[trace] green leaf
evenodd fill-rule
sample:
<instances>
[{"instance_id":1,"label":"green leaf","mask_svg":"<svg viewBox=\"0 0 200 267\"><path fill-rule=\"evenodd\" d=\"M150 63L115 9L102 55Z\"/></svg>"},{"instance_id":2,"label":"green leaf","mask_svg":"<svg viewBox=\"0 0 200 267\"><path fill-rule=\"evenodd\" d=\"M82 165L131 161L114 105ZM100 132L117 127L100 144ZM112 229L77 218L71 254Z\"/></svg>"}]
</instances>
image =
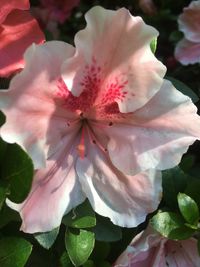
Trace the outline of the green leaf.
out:
<instances>
[{"instance_id":1,"label":"green leaf","mask_svg":"<svg viewBox=\"0 0 200 267\"><path fill-rule=\"evenodd\" d=\"M95 267L94 262L91 260L89 260L83 264L83 267Z\"/></svg>"},{"instance_id":2,"label":"green leaf","mask_svg":"<svg viewBox=\"0 0 200 267\"><path fill-rule=\"evenodd\" d=\"M60 261L61 267L74 267L74 265L72 264L68 254L66 251L64 251L60 259Z\"/></svg>"},{"instance_id":3,"label":"green leaf","mask_svg":"<svg viewBox=\"0 0 200 267\"><path fill-rule=\"evenodd\" d=\"M105 261L101 261L97 263L96 267L111 267L111 264L109 262Z\"/></svg>"},{"instance_id":4,"label":"green leaf","mask_svg":"<svg viewBox=\"0 0 200 267\"><path fill-rule=\"evenodd\" d=\"M110 247L111 249L110 243L103 242L99 241L96 240L95 245L95 247L90 257L95 263L101 261L99 260L103 260L106 259L110 252Z\"/></svg>"},{"instance_id":5,"label":"green leaf","mask_svg":"<svg viewBox=\"0 0 200 267\"><path fill-rule=\"evenodd\" d=\"M78 206L69 213L70 214L65 215L62 221L66 226L69 226L75 228L88 228L93 227L96 225L96 221L95 214L88 200L85 201L85 202Z\"/></svg>"},{"instance_id":6,"label":"green leaf","mask_svg":"<svg viewBox=\"0 0 200 267\"><path fill-rule=\"evenodd\" d=\"M113 224L108 218L100 216L97 216L97 223L93 230L94 231L96 240L100 241L109 242L114 242L119 240L123 237L122 236L121 228Z\"/></svg>"},{"instance_id":7,"label":"green leaf","mask_svg":"<svg viewBox=\"0 0 200 267\"><path fill-rule=\"evenodd\" d=\"M27 241L25 239L13 237L8 237L0 239L0 266L5 267L24 267L31 253L32 249L32 245Z\"/></svg>"},{"instance_id":8,"label":"green leaf","mask_svg":"<svg viewBox=\"0 0 200 267\"><path fill-rule=\"evenodd\" d=\"M199 219L199 211L198 207L196 203L192 198L187 195L183 193L179 193L177 197L178 201L179 208L182 215L189 224L197 225L196 224L198 223Z\"/></svg>"},{"instance_id":9,"label":"green leaf","mask_svg":"<svg viewBox=\"0 0 200 267\"><path fill-rule=\"evenodd\" d=\"M177 194L184 191L186 186L187 177L183 171L177 166L177 167L167 170L162 172L162 178L163 194L163 198L167 206L171 208L172 209L178 209L177 198Z\"/></svg>"},{"instance_id":10,"label":"green leaf","mask_svg":"<svg viewBox=\"0 0 200 267\"><path fill-rule=\"evenodd\" d=\"M19 214L19 213L11 209L6 205L5 204L2 208L2 210L0 212L0 228L2 228L6 225L12 221L17 221L17 222L21 221Z\"/></svg>"},{"instance_id":11,"label":"green leaf","mask_svg":"<svg viewBox=\"0 0 200 267\"><path fill-rule=\"evenodd\" d=\"M19 203L23 201L25 199L29 192L31 187L33 175L33 165L32 161L26 153L16 144L10 145L10 143L7 147L6 153L5 154L4 163L2 167L2 178L10 182L10 188L9 186L10 192L9 199L12 201Z\"/></svg>"},{"instance_id":12,"label":"green leaf","mask_svg":"<svg viewBox=\"0 0 200 267\"><path fill-rule=\"evenodd\" d=\"M157 38L155 38L151 41L150 46L152 53L154 53L155 54L157 46Z\"/></svg>"},{"instance_id":13,"label":"green leaf","mask_svg":"<svg viewBox=\"0 0 200 267\"><path fill-rule=\"evenodd\" d=\"M174 239L178 239L176 238L174 238L174 234L177 229L184 227L184 221L182 217L180 215L173 212L160 212L158 213L152 217L151 222L151 224L155 230L159 232L162 235L168 238Z\"/></svg>"},{"instance_id":14,"label":"green leaf","mask_svg":"<svg viewBox=\"0 0 200 267\"><path fill-rule=\"evenodd\" d=\"M35 234L34 236L35 238L41 246L45 248L45 249L49 249L54 243L56 239L59 232L59 228L60 227L56 228L49 232Z\"/></svg>"},{"instance_id":15,"label":"green leaf","mask_svg":"<svg viewBox=\"0 0 200 267\"><path fill-rule=\"evenodd\" d=\"M176 88L178 90L182 93L188 96L192 99L193 103L196 103L199 99L199 98L194 92L194 91L182 82L178 80L177 80L174 78L167 76L169 77L165 77L172 82L172 83Z\"/></svg>"},{"instance_id":16,"label":"green leaf","mask_svg":"<svg viewBox=\"0 0 200 267\"><path fill-rule=\"evenodd\" d=\"M65 245L70 258L72 262L75 266L80 266L85 263L88 259L93 250L95 242L94 233L91 232L86 230L71 228L66 231L65 240Z\"/></svg>"},{"instance_id":17,"label":"green leaf","mask_svg":"<svg viewBox=\"0 0 200 267\"><path fill-rule=\"evenodd\" d=\"M200 205L200 195L199 191L200 185L200 180L198 179L192 180L192 182L190 178L190 182L189 182L185 191L185 195L186 194L192 198L197 204L199 207Z\"/></svg>"},{"instance_id":18,"label":"green leaf","mask_svg":"<svg viewBox=\"0 0 200 267\"><path fill-rule=\"evenodd\" d=\"M193 155L185 155L182 159L179 165L181 169L185 172L187 172L191 169L194 164L195 160L195 156Z\"/></svg>"},{"instance_id":19,"label":"green leaf","mask_svg":"<svg viewBox=\"0 0 200 267\"><path fill-rule=\"evenodd\" d=\"M188 239L194 235L195 231L195 230L186 226L182 226L179 228L175 229L170 232L169 238L175 240L183 240Z\"/></svg>"},{"instance_id":20,"label":"green leaf","mask_svg":"<svg viewBox=\"0 0 200 267\"><path fill-rule=\"evenodd\" d=\"M171 32L171 33L169 37L169 41L176 43L181 39L183 38L183 33L179 31L175 31Z\"/></svg>"},{"instance_id":21,"label":"green leaf","mask_svg":"<svg viewBox=\"0 0 200 267\"><path fill-rule=\"evenodd\" d=\"M0 158L1 166L3 162L2 162L4 158L6 150L7 144L8 143L4 142L0 137Z\"/></svg>"},{"instance_id":22,"label":"green leaf","mask_svg":"<svg viewBox=\"0 0 200 267\"><path fill-rule=\"evenodd\" d=\"M8 189L6 187L0 186L0 211L3 205L7 195L7 191Z\"/></svg>"}]
</instances>

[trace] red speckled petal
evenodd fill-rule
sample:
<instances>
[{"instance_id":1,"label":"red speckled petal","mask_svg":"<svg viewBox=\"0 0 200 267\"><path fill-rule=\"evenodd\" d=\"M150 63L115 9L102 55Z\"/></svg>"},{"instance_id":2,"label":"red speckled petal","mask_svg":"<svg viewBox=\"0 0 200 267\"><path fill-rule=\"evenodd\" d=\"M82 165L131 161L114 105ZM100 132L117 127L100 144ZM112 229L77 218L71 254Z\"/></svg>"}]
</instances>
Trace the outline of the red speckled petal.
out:
<instances>
[{"instance_id":1,"label":"red speckled petal","mask_svg":"<svg viewBox=\"0 0 200 267\"><path fill-rule=\"evenodd\" d=\"M76 34L75 39L76 53L74 57L64 63L63 68L63 78L67 86L74 96L80 96L83 91L86 91L85 80L89 80L91 84L95 84L91 93L96 96L95 101L99 102L101 98L103 99L106 94L118 103L121 112L131 112L142 106L160 89L166 69L155 57L151 51L150 47L150 43L152 39L157 37L158 33L155 29L145 24L141 18L131 16L128 10L122 8L117 11L106 10L100 7L93 7L86 15L87 27ZM115 93L113 96L113 86L110 84L115 84ZM100 80L98 84L95 80L97 75ZM98 69L96 77L92 71Z\"/></svg>"}]
</instances>

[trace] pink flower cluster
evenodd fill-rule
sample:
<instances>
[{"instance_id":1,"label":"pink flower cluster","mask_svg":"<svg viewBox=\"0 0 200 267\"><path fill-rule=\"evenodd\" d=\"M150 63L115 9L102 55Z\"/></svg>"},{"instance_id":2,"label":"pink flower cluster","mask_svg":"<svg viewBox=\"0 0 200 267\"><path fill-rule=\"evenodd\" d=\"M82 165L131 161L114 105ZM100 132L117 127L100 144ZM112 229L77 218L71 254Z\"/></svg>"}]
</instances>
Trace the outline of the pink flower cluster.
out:
<instances>
[{"instance_id":1,"label":"pink flower cluster","mask_svg":"<svg viewBox=\"0 0 200 267\"><path fill-rule=\"evenodd\" d=\"M30 8L29 1L27 0L1 0L0 5L0 76L9 76L14 72L24 67L23 55L26 49L34 42L38 44L44 42L44 36L39 27L36 20L33 18L27 10Z\"/></svg>"},{"instance_id":2,"label":"pink flower cluster","mask_svg":"<svg viewBox=\"0 0 200 267\"><path fill-rule=\"evenodd\" d=\"M192 1L188 7L184 8L183 12L179 17L178 21L180 32L181 30L184 34L184 38L180 41L178 43L175 50L175 55L176 59L182 63L184 65L192 64L196 63L200 63L200 0L197 1Z\"/></svg>"}]
</instances>

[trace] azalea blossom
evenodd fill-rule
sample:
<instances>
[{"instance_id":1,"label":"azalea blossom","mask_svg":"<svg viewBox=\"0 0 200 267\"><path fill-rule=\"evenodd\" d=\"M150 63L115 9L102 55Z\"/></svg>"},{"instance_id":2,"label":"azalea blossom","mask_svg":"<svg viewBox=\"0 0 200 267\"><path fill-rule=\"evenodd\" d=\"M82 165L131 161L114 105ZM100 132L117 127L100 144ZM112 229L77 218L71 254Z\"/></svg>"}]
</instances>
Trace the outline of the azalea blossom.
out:
<instances>
[{"instance_id":1,"label":"azalea blossom","mask_svg":"<svg viewBox=\"0 0 200 267\"><path fill-rule=\"evenodd\" d=\"M78 5L80 1L78 0L40 0L41 6L31 8L31 11L34 16L39 22L42 28L46 29L50 32L52 33L54 39L56 39L59 37L59 33L58 24L63 24L70 16L73 9Z\"/></svg>"},{"instance_id":2,"label":"azalea blossom","mask_svg":"<svg viewBox=\"0 0 200 267\"><path fill-rule=\"evenodd\" d=\"M74 8L79 5L80 0L40 0L42 6L47 9L52 20L57 21L62 24L68 18L69 18L73 9Z\"/></svg>"},{"instance_id":3,"label":"azalea blossom","mask_svg":"<svg viewBox=\"0 0 200 267\"><path fill-rule=\"evenodd\" d=\"M23 221L22 230L30 233L48 231L60 225L63 215L88 198L94 210L101 215L109 217L114 224L127 227L132 227L136 226L145 220L146 215L156 209L161 198L161 177L160 170L173 167L179 163L182 155L187 149L200 135L200 120L196 113L196 108L188 97L176 90L170 82L163 79L166 69L164 65L156 59L150 48L150 43L159 33L150 26L146 25L140 17L131 16L127 9L122 8L117 11L106 10L100 7L94 7L86 15L87 27L76 34L75 39L75 47L60 41L53 41L40 45L32 45L25 53L26 68L12 79L9 90L0 92L0 106L6 116L6 122L1 129L1 136L6 142L19 144L31 156L36 170L30 194L23 203L17 204L7 200L7 204L12 208L20 212Z\"/></svg>"},{"instance_id":4,"label":"azalea blossom","mask_svg":"<svg viewBox=\"0 0 200 267\"><path fill-rule=\"evenodd\" d=\"M139 0L139 6L144 13L150 15L155 15L157 13L157 9L153 1L154 0Z\"/></svg>"},{"instance_id":5,"label":"azalea blossom","mask_svg":"<svg viewBox=\"0 0 200 267\"><path fill-rule=\"evenodd\" d=\"M197 246L197 239L192 238L185 240L181 240L177 241L168 239L155 232L149 225L146 230L135 236L131 243L123 253L119 257L113 267L200 267L200 257L198 253Z\"/></svg>"},{"instance_id":6,"label":"azalea blossom","mask_svg":"<svg viewBox=\"0 0 200 267\"><path fill-rule=\"evenodd\" d=\"M23 55L25 51L33 42L38 43L44 42L44 36L39 27L36 20L31 16L27 10L29 9L29 0L1 0L0 3L0 76L8 76L17 70L23 68L24 64Z\"/></svg>"},{"instance_id":7,"label":"azalea blossom","mask_svg":"<svg viewBox=\"0 0 200 267\"><path fill-rule=\"evenodd\" d=\"M200 63L200 0L197 1L192 1L188 7L184 8L183 12L179 17L178 21L180 32L181 30L184 34L184 38L180 41L178 43L175 50L175 56L179 62L180 61L183 65L193 64L196 63Z\"/></svg>"}]
</instances>

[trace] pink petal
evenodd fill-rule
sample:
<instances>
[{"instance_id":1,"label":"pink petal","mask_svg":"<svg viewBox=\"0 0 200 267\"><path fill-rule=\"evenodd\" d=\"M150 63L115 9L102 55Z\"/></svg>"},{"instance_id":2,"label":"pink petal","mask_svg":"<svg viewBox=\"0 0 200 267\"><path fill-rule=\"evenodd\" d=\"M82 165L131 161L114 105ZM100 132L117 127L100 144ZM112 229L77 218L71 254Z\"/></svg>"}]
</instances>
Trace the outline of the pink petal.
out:
<instances>
[{"instance_id":1,"label":"pink petal","mask_svg":"<svg viewBox=\"0 0 200 267\"><path fill-rule=\"evenodd\" d=\"M6 123L1 129L1 135L3 139L9 143L17 143L27 151L34 161L35 168L40 168L45 166L45 158L53 151L59 143L60 138L69 132L74 131L74 128L68 127L68 122L75 119L77 114L72 114L63 107L63 103L55 93L58 90L60 74L60 68L64 59L71 56L74 52L74 48L63 42L53 41L40 46L34 45L27 50L25 54L26 68L12 79L9 90L1 91L0 94L0 107L6 115Z\"/></svg>"},{"instance_id":2,"label":"pink petal","mask_svg":"<svg viewBox=\"0 0 200 267\"><path fill-rule=\"evenodd\" d=\"M175 55L176 59L184 65L199 63L200 63L200 41L199 43L195 43L187 40L188 39L182 39L182 40L178 42L176 47L175 50Z\"/></svg>"},{"instance_id":3,"label":"pink petal","mask_svg":"<svg viewBox=\"0 0 200 267\"><path fill-rule=\"evenodd\" d=\"M63 148L56 152L48 159L46 168L36 171L33 182L32 188L26 200L20 204L16 204L8 200L7 203L11 208L17 210L21 215L23 223L21 229L25 232L30 233L50 231L60 225L63 215L84 201L85 197L82 192L78 178L74 168L74 152L71 147L73 142L71 135L71 140L62 140Z\"/></svg>"},{"instance_id":4,"label":"pink petal","mask_svg":"<svg viewBox=\"0 0 200 267\"><path fill-rule=\"evenodd\" d=\"M108 146L109 155L113 164L123 172L127 174L134 175L139 172L154 168L162 170L176 166L180 161L181 157L187 150L189 145L191 145L195 140L200 138L200 121L196 111L197 110L190 98L184 95L174 88L169 81L165 81L160 91L143 107L131 115L129 114L123 124L113 123L112 127L104 129L110 139Z\"/></svg>"},{"instance_id":5,"label":"pink petal","mask_svg":"<svg viewBox=\"0 0 200 267\"><path fill-rule=\"evenodd\" d=\"M1 0L0 5L0 23L2 23L5 19L8 14L12 11L16 9L24 10L28 10L30 7L29 0Z\"/></svg>"},{"instance_id":6,"label":"pink petal","mask_svg":"<svg viewBox=\"0 0 200 267\"><path fill-rule=\"evenodd\" d=\"M120 256L117 260L113 267L172 267L196 267L200 266L200 258L197 249L197 240L191 238L187 240L179 241L168 240L155 232L149 225L143 232L134 237L131 243L127 248Z\"/></svg>"},{"instance_id":7,"label":"pink petal","mask_svg":"<svg viewBox=\"0 0 200 267\"><path fill-rule=\"evenodd\" d=\"M39 27L36 20L26 11L14 10L7 16L5 21L0 27L0 76L9 76L13 72L21 68L23 68L24 64L23 59L23 55L25 51L33 42L38 43L42 43L44 40L44 36Z\"/></svg>"},{"instance_id":8,"label":"pink petal","mask_svg":"<svg viewBox=\"0 0 200 267\"><path fill-rule=\"evenodd\" d=\"M99 214L110 218L113 223L123 227L134 227L144 221L147 214L155 210L159 203L162 190L161 187L161 174L152 170L132 176L126 176L115 168L112 164L107 154L106 154L99 150L97 144L90 144L90 145L86 153L86 157L82 158L78 158L76 165L76 169L83 191L89 200L94 210Z\"/></svg>"},{"instance_id":9,"label":"pink petal","mask_svg":"<svg viewBox=\"0 0 200 267\"><path fill-rule=\"evenodd\" d=\"M200 265L200 258L197 249L197 240L190 238L190 239L177 242L175 241L168 240L166 244L165 249L166 259L169 265L169 266L186 267L199 267Z\"/></svg>"},{"instance_id":10,"label":"pink petal","mask_svg":"<svg viewBox=\"0 0 200 267\"><path fill-rule=\"evenodd\" d=\"M183 14L180 15L178 21L180 32L181 30L184 34L186 39L187 39L193 42L200 42L200 30L199 32L200 26L200 1L192 1L188 7L184 8Z\"/></svg>"},{"instance_id":11,"label":"pink petal","mask_svg":"<svg viewBox=\"0 0 200 267\"><path fill-rule=\"evenodd\" d=\"M157 37L158 33L154 28L146 25L140 17L135 17L131 16L128 10L122 8L117 11L106 10L100 7L93 7L86 15L87 27L83 30L77 33L75 40L76 52L75 57L65 62L63 66L63 78L67 86L75 96L79 96L84 89L81 81L84 80L85 70L91 65L91 71L90 76L93 76L92 70L97 68L99 72L100 84L98 88L98 98L103 97L107 91L111 90L112 83L116 83L117 89L116 95L114 100L118 103L121 112L128 112L133 111L144 105L160 88L164 74L166 70L162 63L157 60L151 51L150 47L150 43L152 39Z\"/></svg>"},{"instance_id":12,"label":"pink petal","mask_svg":"<svg viewBox=\"0 0 200 267\"><path fill-rule=\"evenodd\" d=\"M161 236L154 232L152 230L149 226L144 231L135 236L131 243L127 248L119 257L113 266L114 267L166 267L165 262L164 247L167 240L163 239Z\"/></svg>"}]
</instances>

